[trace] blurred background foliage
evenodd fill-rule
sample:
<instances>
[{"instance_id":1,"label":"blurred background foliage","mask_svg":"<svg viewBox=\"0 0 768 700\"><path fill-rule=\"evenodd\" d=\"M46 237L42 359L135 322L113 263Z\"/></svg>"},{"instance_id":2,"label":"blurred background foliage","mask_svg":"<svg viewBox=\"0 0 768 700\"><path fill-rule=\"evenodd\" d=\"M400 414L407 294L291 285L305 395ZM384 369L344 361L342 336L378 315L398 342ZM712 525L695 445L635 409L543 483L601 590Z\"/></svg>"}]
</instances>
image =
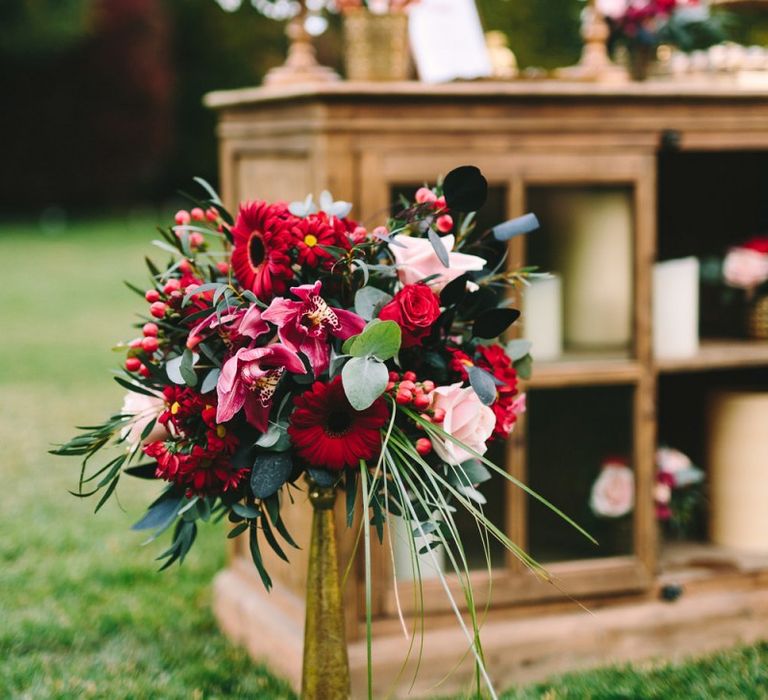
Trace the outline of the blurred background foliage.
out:
<instances>
[{"instance_id":1,"label":"blurred background foliage","mask_svg":"<svg viewBox=\"0 0 768 700\"><path fill-rule=\"evenodd\" d=\"M196 173L216 181L215 116L202 106L201 99L207 91L259 84L267 69L282 62L286 47L282 24L262 18L246 1L237 12L224 12L215 0L1 0L0 11L0 94L4 95L0 118L3 167L0 171L0 215L39 211L52 206L90 210L131 203L162 200ZM548 69L573 63L578 57L580 0L476 0L486 29L504 30L521 67L537 66ZM339 68L342 60L338 18L317 42L321 61ZM766 20L747 16L733 28L738 38L747 43L756 36L765 41Z\"/></svg>"}]
</instances>

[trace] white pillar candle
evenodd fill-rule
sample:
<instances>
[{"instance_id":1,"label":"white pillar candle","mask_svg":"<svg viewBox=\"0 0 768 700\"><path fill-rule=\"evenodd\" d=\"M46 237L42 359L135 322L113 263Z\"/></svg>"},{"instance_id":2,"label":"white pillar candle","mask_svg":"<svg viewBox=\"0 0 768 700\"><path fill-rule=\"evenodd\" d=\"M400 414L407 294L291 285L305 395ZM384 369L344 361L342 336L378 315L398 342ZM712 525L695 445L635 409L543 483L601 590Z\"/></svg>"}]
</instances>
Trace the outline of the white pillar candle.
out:
<instances>
[{"instance_id":1,"label":"white pillar candle","mask_svg":"<svg viewBox=\"0 0 768 700\"><path fill-rule=\"evenodd\" d=\"M714 543L750 552L768 554L768 453L768 392L746 391L726 391L713 394L709 402L708 450L711 512L710 523L710 535Z\"/></svg>"},{"instance_id":2,"label":"white pillar candle","mask_svg":"<svg viewBox=\"0 0 768 700\"><path fill-rule=\"evenodd\" d=\"M563 277L564 327L565 344L576 349L593 350L623 350L630 346L632 335L633 288L632 261L633 219L631 191L623 189L567 189L554 190L547 198L553 224L552 247L556 269Z\"/></svg>"},{"instance_id":3,"label":"white pillar candle","mask_svg":"<svg viewBox=\"0 0 768 700\"><path fill-rule=\"evenodd\" d=\"M699 345L699 261L694 257L690 257L657 263L654 267L653 276L653 342L655 357L670 358L690 357L697 353Z\"/></svg>"},{"instance_id":4,"label":"white pillar candle","mask_svg":"<svg viewBox=\"0 0 768 700\"><path fill-rule=\"evenodd\" d=\"M562 283L559 276L553 275L549 278L535 279L523 290L524 328L524 337L532 343L531 353L536 360L553 360L559 358L562 354L562 326L563 322L562 299Z\"/></svg>"},{"instance_id":5,"label":"white pillar candle","mask_svg":"<svg viewBox=\"0 0 768 700\"><path fill-rule=\"evenodd\" d=\"M390 516L390 535L393 552L396 577L398 581L409 581L417 579L417 571L414 566L413 555L418 558L418 572L423 580L438 578L440 573L444 571L445 554L442 545L423 554L418 554L418 550L425 544L425 540L417 534L414 535L415 554L411 549L409 542L409 529L412 525L401 517Z\"/></svg>"}]
</instances>

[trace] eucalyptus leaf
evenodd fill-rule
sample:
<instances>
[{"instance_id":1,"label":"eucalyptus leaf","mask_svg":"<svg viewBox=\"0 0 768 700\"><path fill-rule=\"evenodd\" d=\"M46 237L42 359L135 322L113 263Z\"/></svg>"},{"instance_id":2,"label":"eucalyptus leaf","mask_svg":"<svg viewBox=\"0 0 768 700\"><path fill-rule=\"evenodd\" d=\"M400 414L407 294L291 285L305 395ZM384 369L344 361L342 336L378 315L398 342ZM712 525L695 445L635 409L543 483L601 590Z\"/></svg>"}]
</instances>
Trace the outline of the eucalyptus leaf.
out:
<instances>
[{"instance_id":1,"label":"eucalyptus leaf","mask_svg":"<svg viewBox=\"0 0 768 700\"><path fill-rule=\"evenodd\" d=\"M145 515L130 528L133 530L161 529L165 527L176 518L183 499L176 497L172 497L158 501L150 507Z\"/></svg>"},{"instance_id":2,"label":"eucalyptus leaf","mask_svg":"<svg viewBox=\"0 0 768 700\"><path fill-rule=\"evenodd\" d=\"M484 405L489 406L495 402L497 395L496 384L492 375L486 371L476 366L469 366L467 370L471 386L480 400Z\"/></svg>"},{"instance_id":3,"label":"eucalyptus leaf","mask_svg":"<svg viewBox=\"0 0 768 700\"><path fill-rule=\"evenodd\" d=\"M439 235L434 230L430 228L427 233L429 242L431 243L436 255L443 266L449 269L450 263L448 252Z\"/></svg>"},{"instance_id":4,"label":"eucalyptus leaf","mask_svg":"<svg viewBox=\"0 0 768 700\"><path fill-rule=\"evenodd\" d=\"M499 224L492 229L494 237L499 241L507 241L516 236L526 234L538 229L540 226L538 219L532 212Z\"/></svg>"},{"instance_id":5,"label":"eucalyptus leaf","mask_svg":"<svg viewBox=\"0 0 768 700\"><path fill-rule=\"evenodd\" d=\"M354 305L356 313L367 321L373 319L383 306L393 299L391 295L375 287L367 286L358 290L355 296Z\"/></svg>"},{"instance_id":6,"label":"eucalyptus leaf","mask_svg":"<svg viewBox=\"0 0 768 700\"><path fill-rule=\"evenodd\" d=\"M221 371L219 368L214 368L208 372L201 386L201 393L204 394L214 390L216 388Z\"/></svg>"},{"instance_id":7,"label":"eucalyptus leaf","mask_svg":"<svg viewBox=\"0 0 768 700\"><path fill-rule=\"evenodd\" d=\"M389 374L385 365L376 359L364 357L353 357L344 367L342 371L342 381L346 396L353 408L358 411L362 411L370 407L385 391L389 378Z\"/></svg>"},{"instance_id":8,"label":"eucalyptus leaf","mask_svg":"<svg viewBox=\"0 0 768 700\"><path fill-rule=\"evenodd\" d=\"M375 319L365 327L362 333L347 340L342 347L343 352L358 358L373 356L383 362L390 359L396 355L400 348L402 338L400 326L392 320L382 321Z\"/></svg>"},{"instance_id":9,"label":"eucalyptus leaf","mask_svg":"<svg viewBox=\"0 0 768 700\"><path fill-rule=\"evenodd\" d=\"M292 471L293 463L291 456L285 452L278 453L270 452L265 452L255 455L250 482L252 492L254 497L264 499L274 494L288 481Z\"/></svg>"},{"instance_id":10,"label":"eucalyptus leaf","mask_svg":"<svg viewBox=\"0 0 768 700\"><path fill-rule=\"evenodd\" d=\"M525 339L513 339L506 344L505 351L506 353L513 362L516 362L530 353L532 346L532 341Z\"/></svg>"},{"instance_id":11,"label":"eucalyptus leaf","mask_svg":"<svg viewBox=\"0 0 768 700\"><path fill-rule=\"evenodd\" d=\"M309 468L307 472L311 480L320 487L330 487L334 485L339 478L339 474L325 469L321 469Z\"/></svg>"},{"instance_id":12,"label":"eucalyptus leaf","mask_svg":"<svg viewBox=\"0 0 768 700\"><path fill-rule=\"evenodd\" d=\"M187 384L186 383L180 371L180 367L183 357L179 356L167 361L165 367L167 376L173 383L181 385Z\"/></svg>"},{"instance_id":13,"label":"eucalyptus leaf","mask_svg":"<svg viewBox=\"0 0 768 700\"><path fill-rule=\"evenodd\" d=\"M529 379L532 375L533 363L533 359L530 354L529 354L514 363L514 368L520 378L525 380Z\"/></svg>"},{"instance_id":14,"label":"eucalyptus leaf","mask_svg":"<svg viewBox=\"0 0 768 700\"><path fill-rule=\"evenodd\" d=\"M188 348L185 349L181 357L181 362L179 366L179 371L186 385L190 387L195 387L198 382L198 378L194 368L194 364L200 356L193 352Z\"/></svg>"}]
</instances>

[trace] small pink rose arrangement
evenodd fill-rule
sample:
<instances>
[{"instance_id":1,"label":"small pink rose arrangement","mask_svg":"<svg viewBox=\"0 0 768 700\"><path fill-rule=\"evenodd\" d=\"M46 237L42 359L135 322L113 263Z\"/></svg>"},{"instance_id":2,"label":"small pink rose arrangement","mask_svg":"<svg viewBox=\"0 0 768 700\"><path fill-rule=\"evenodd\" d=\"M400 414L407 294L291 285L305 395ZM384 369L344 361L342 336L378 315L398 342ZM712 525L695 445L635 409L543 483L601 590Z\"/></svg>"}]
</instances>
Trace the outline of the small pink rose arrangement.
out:
<instances>
[{"instance_id":1,"label":"small pink rose arrangement","mask_svg":"<svg viewBox=\"0 0 768 700\"><path fill-rule=\"evenodd\" d=\"M750 239L741 245L731 248L726 255L723 262L723 279L729 287L745 290L750 297L754 295L760 287L768 283L768 236L758 236Z\"/></svg>"},{"instance_id":2,"label":"small pink rose arrangement","mask_svg":"<svg viewBox=\"0 0 768 700\"><path fill-rule=\"evenodd\" d=\"M704 473L692 464L690 458L680 451L669 447L660 447L656 453L656 477L653 494L656 516L660 522L670 524L678 533L683 532L692 519L692 511L701 494L697 487L704 481ZM635 506L635 483L634 474L625 458L613 457L605 460L591 490L590 507L594 514L602 518L621 518L631 513Z\"/></svg>"}]
</instances>

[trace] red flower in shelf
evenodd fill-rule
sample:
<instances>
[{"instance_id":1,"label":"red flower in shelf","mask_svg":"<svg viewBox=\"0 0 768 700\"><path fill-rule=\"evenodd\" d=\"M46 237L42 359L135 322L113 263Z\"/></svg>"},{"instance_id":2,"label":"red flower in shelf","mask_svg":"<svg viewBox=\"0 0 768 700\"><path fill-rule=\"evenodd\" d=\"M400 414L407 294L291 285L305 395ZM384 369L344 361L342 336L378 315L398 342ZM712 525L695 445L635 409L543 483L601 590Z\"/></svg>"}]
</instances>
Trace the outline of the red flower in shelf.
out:
<instances>
[{"instance_id":1,"label":"red flower in shelf","mask_svg":"<svg viewBox=\"0 0 768 700\"><path fill-rule=\"evenodd\" d=\"M745 242L741 247L764 254L768 254L768 236L756 236Z\"/></svg>"},{"instance_id":2,"label":"red flower in shelf","mask_svg":"<svg viewBox=\"0 0 768 700\"><path fill-rule=\"evenodd\" d=\"M231 264L238 281L263 301L268 302L274 295L285 292L293 275L288 249L291 242L290 223L290 215L285 207L278 205L269 205L263 202L254 202L241 206L235 225L231 231L234 241L234 247L231 258Z\"/></svg>"},{"instance_id":3,"label":"red flower in shelf","mask_svg":"<svg viewBox=\"0 0 768 700\"><path fill-rule=\"evenodd\" d=\"M292 415L288 431L298 455L314 467L340 470L346 467L356 467L361 459L371 459L379 453L382 440L380 431L389 417L389 411L384 400L379 398L369 409L358 412L348 402L341 381L338 377L328 384L315 382L312 388L295 399L296 409Z\"/></svg>"}]
</instances>

